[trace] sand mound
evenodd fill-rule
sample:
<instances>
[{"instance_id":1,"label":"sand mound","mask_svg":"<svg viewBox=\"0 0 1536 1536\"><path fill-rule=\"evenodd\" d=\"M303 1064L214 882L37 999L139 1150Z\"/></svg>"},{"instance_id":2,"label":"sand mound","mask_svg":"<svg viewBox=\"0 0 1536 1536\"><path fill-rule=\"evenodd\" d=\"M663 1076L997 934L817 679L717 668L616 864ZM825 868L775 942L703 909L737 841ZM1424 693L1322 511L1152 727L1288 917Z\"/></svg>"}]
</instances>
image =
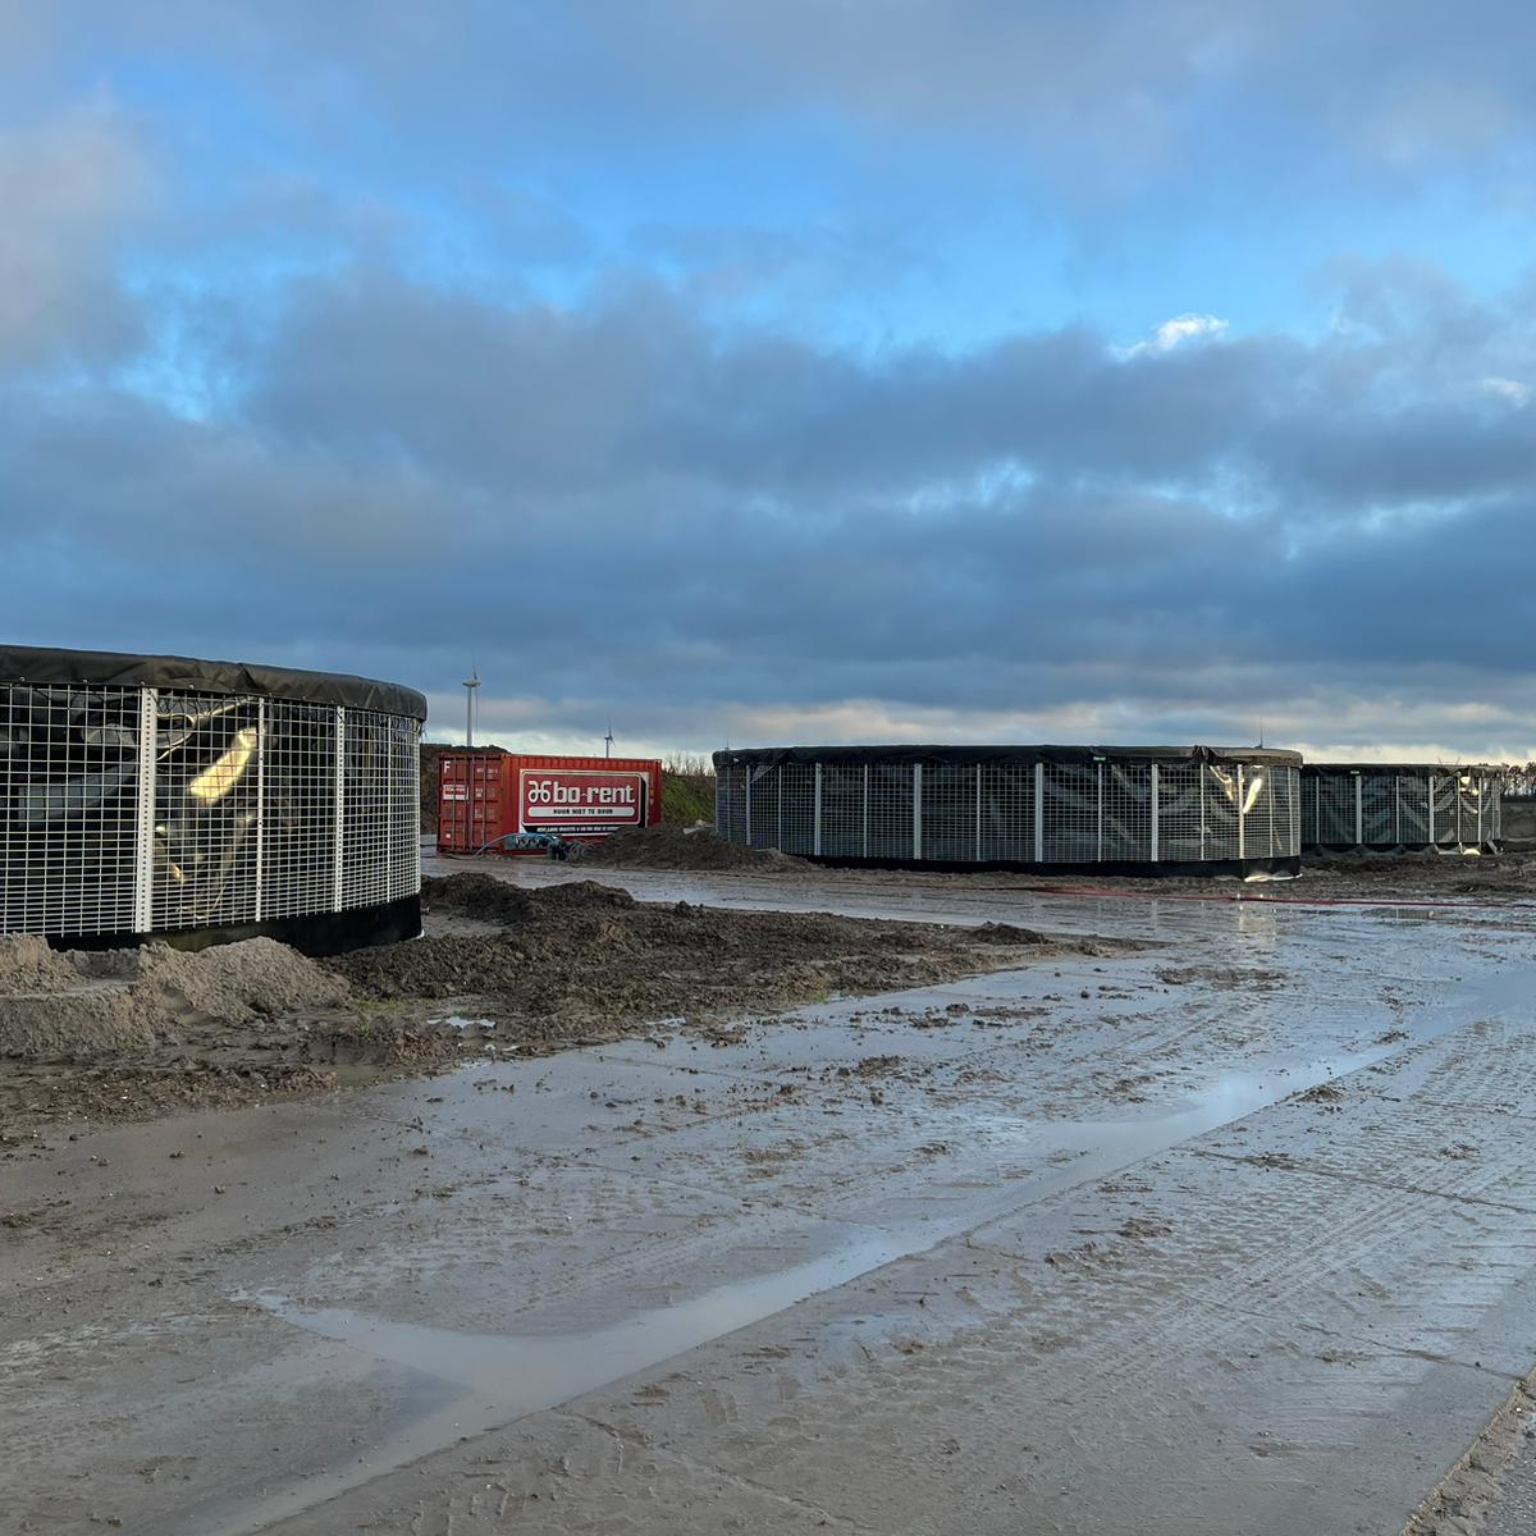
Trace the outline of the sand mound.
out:
<instances>
[{"instance_id":1,"label":"sand mound","mask_svg":"<svg viewBox=\"0 0 1536 1536\"><path fill-rule=\"evenodd\" d=\"M163 998L172 1008L182 1002L207 1017L240 1021L255 1015L268 1017L335 1007L346 1000L349 990L343 979L295 950L265 937L188 953L155 943L139 950L138 990Z\"/></svg>"},{"instance_id":2,"label":"sand mound","mask_svg":"<svg viewBox=\"0 0 1536 1536\"><path fill-rule=\"evenodd\" d=\"M43 938L32 936L0 937L0 996L14 993L49 992L78 985L82 977L67 957L54 951Z\"/></svg>"},{"instance_id":3,"label":"sand mound","mask_svg":"<svg viewBox=\"0 0 1536 1536\"><path fill-rule=\"evenodd\" d=\"M38 1061L138 1050L174 1039L197 1019L236 1024L256 1018L326 1009L342 1003L350 994L346 980L285 946L262 938L188 954L160 944L103 953L56 953L35 937L0 940L0 1057Z\"/></svg>"},{"instance_id":4,"label":"sand mound","mask_svg":"<svg viewBox=\"0 0 1536 1536\"><path fill-rule=\"evenodd\" d=\"M805 869L805 862L772 849L753 849L724 840L708 828L689 830L667 826L620 831L582 853L582 861L608 865L681 870L744 870L765 871Z\"/></svg>"}]
</instances>

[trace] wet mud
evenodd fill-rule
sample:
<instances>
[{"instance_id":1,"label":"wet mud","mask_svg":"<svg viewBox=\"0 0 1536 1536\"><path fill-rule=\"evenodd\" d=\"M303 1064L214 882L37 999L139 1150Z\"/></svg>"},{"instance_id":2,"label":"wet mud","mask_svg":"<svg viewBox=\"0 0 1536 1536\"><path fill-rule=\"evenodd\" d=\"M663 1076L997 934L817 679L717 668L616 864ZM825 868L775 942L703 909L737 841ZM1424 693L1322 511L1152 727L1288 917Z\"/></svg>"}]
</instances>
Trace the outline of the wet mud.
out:
<instances>
[{"instance_id":1,"label":"wet mud","mask_svg":"<svg viewBox=\"0 0 1536 1536\"><path fill-rule=\"evenodd\" d=\"M331 968L350 999L334 1020L428 1017L460 1070L312 1100L82 1128L47 1126L1 1162L0 1443L7 1445L9 1515L41 1533L116 1527L168 1536L404 1536L837 1530L1217 1536L1401 1530L1415 1509L1481 1517L1453 1477L1480 1477L1496 1436L1466 1452L1531 1368L1536 1184L1521 1132L1536 1102L1535 912L1518 906L1444 910L1111 900L953 882L635 872L620 890L567 869L505 865L516 883L429 885L432 940L405 947L423 959ZM665 986L699 1000L585 1046L603 958L645 1010ZM730 1000L784 975L816 990L787 1012ZM902 991L909 955L951 976ZM883 981L864 996L827 986L838 969ZM561 930L583 948L567 968L543 948ZM868 923L814 909L834 906L908 920Z\"/></svg>"},{"instance_id":2,"label":"wet mud","mask_svg":"<svg viewBox=\"0 0 1536 1536\"><path fill-rule=\"evenodd\" d=\"M1063 938L996 923L963 935L945 927L861 920L829 915L722 912L684 902L643 904L621 889L579 880L528 891L476 871L425 880L426 937L317 963L265 938L188 955L161 945L104 953L54 953L39 939L0 942L0 1149L26 1141L39 1126L151 1115L187 1108L226 1108L444 1069L474 1057L547 1052L672 1029L711 1032L740 1017L830 997L925 985L1063 954L1124 952L1125 942Z\"/></svg>"}]
</instances>

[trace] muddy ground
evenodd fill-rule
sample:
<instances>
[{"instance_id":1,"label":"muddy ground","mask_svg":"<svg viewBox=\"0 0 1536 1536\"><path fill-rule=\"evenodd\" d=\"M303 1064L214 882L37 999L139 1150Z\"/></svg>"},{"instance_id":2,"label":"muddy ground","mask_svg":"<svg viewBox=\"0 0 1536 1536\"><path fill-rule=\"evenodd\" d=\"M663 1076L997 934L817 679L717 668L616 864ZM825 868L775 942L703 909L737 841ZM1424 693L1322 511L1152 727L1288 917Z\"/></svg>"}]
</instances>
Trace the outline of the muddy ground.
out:
<instances>
[{"instance_id":1,"label":"muddy ground","mask_svg":"<svg viewBox=\"0 0 1536 1536\"><path fill-rule=\"evenodd\" d=\"M30 938L0 942L0 1144L22 1145L42 1127L153 1115L175 1109L229 1107L451 1067L468 1058L540 1054L642 1034L659 1039L676 1030L721 1040L755 1013L891 988L924 986L1056 956L1124 953L1124 943L1055 937L1003 924L968 930L813 914L722 912L693 905L640 903L622 890L580 881L529 892L469 871L424 883L425 938L318 962L265 939L187 955L159 945L108 954L59 954Z\"/></svg>"},{"instance_id":2,"label":"muddy ground","mask_svg":"<svg viewBox=\"0 0 1536 1536\"><path fill-rule=\"evenodd\" d=\"M977 889L1104 891L1137 891L1259 901L1300 901L1536 898L1536 807L1506 807L1507 838L1500 854L1413 853L1386 855L1308 855L1297 878L1239 880L1235 878L1183 877L1140 878L1064 872L1058 875L1000 871L966 872L841 869L830 874L836 880L864 879L883 888L951 881ZM725 872L768 876L793 884L815 885L830 878L826 867L770 849L751 849L726 842L707 830L661 827L623 833L579 855L579 862L605 871L626 869L708 873Z\"/></svg>"},{"instance_id":3,"label":"muddy ground","mask_svg":"<svg viewBox=\"0 0 1536 1536\"><path fill-rule=\"evenodd\" d=\"M456 997L384 996L392 987L457 987L465 959L501 979L474 1018L505 1011L462 1070L335 1093L112 1124L54 1125L0 1164L0 1443L7 1447L0 1527L50 1536L108 1528L167 1536L506 1536L718 1536L719 1531L927 1536L1311 1536L1400 1531L1420 1507L1460 1522L1483 1492L1443 1480L1458 1467L1485 1480L1536 1352L1536 1180L1524 1133L1536 1102L1535 907L1507 904L1309 906L1083 896L927 876L923 881L601 871L650 903L581 890L582 870L503 862L526 890L430 886L433 934L409 976L385 955L283 976L288 988L346 984L351 1015L451 1008ZM631 939L638 981L671 969L662 934L704 920L711 997L721 1003L735 903L772 900L793 924L824 911L901 913L909 947L951 923L957 944L985 946L984 922L1129 941L926 987L817 1002L781 1015L754 1007L584 1048L505 1051L495 1037L530 1009L586 1029L591 972L545 964L543 924ZM200 982L203 1009L248 1006L267 969L259 954ZM191 985L170 960L152 959L144 1004ZM817 959L797 925L773 964ZM896 964L869 944L851 952L859 967ZM116 1003L101 1018L135 1028L136 1010Z\"/></svg>"}]
</instances>

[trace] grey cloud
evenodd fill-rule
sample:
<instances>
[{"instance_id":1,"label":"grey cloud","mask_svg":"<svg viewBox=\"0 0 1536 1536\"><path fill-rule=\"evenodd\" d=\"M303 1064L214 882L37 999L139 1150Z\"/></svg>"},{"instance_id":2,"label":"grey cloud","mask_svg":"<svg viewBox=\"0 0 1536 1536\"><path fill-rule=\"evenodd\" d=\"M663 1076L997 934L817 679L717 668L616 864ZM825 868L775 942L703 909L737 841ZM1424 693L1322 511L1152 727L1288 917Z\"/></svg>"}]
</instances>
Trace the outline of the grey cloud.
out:
<instances>
[{"instance_id":1,"label":"grey cloud","mask_svg":"<svg viewBox=\"0 0 1536 1536\"><path fill-rule=\"evenodd\" d=\"M111 390L49 398L15 385L0 415L0 465L15 492L0 510L0 529L27 579L12 603L17 638L226 650L389 672L431 688L467 659L573 718L602 700L680 721L759 718L789 699L808 714L870 699L894 718L951 709L985 720L1025 706L1232 734L1307 686L1440 698L1448 687L1512 687L1520 653L1498 639L1529 629L1536 556L1523 532L1533 501L1514 473L1495 496L1480 461L1524 452L1527 413L1421 415L1451 381L1425 375L1397 415L1356 388L1357 340L1216 342L1124 361L1085 331L1017 338L960 358L864 358L702 328L653 287L627 289L593 310L499 309L374 273L305 286L272 348L256 354L243 409L215 422L187 421ZM1423 349L1413 326L1365 346L1380 377ZM1329 435L1356 448L1350 464L1295 461ZM1329 504L1324 521L1298 525L1289 501L1299 488ZM1437 451L1420 464L1401 447L1438 423ZM1235 507L1228 492L1235 465L1262 490ZM1526 323L1514 306L1490 337Z\"/></svg>"},{"instance_id":2,"label":"grey cloud","mask_svg":"<svg viewBox=\"0 0 1536 1536\"><path fill-rule=\"evenodd\" d=\"M83 112L36 127L0 132L0 366L32 366L121 355L142 339L141 317L121 292L115 271L119 244L127 228L148 210L153 180L147 156L123 123L109 115Z\"/></svg>"},{"instance_id":3,"label":"grey cloud","mask_svg":"<svg viewBox=\"0 0 1536 1536\"><path fill-rule=\"evenodd\" d=\"M1364 0L1347 8L1317 0L1276 5L1257 0L1109 0L1093 5L985 0L890 0L878 6L792 0L724 6L715 0L569 0L558 8L528 0L467 0L441 6L338 0L319 6L279 0L258 7L217 0L192 8L162 0L124 7L97 0L60 0L48 9L56 68L88 48L172 54L259 84L299 130L324 139L340 109L358 100L399 127L395 154L439 160L445 142L537 142L550 153L604 140L621 155L634 139L657 145L682 131L776 115L839 122L906 152L915 138L942 139L1022 165L1085 199L1132 190L1202 154L1214 111L1274 140L1342 151L1390 183L1477 161L1514 179L1536 118L1536 85L1526 62L1536 49L1536 15L1520 0L1493 0L1464 15L1431 0ZM32 76L51 53L35 16L25 37Z\"/></svg>"}]
</instances>

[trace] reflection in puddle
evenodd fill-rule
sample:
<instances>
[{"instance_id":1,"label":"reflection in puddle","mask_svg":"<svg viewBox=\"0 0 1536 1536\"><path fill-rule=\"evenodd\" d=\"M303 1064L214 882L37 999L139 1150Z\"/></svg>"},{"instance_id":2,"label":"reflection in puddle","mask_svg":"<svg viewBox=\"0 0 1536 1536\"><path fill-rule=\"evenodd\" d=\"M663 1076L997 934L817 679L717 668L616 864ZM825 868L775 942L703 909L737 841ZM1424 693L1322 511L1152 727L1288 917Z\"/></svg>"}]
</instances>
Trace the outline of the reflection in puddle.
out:
<instances>
[{"instance_id":1,"label":"reflection in puddle","mask_svg":"<svg viewBox=\"0 0 1536 1536\"><path fill-rule=\"evenodd\" d=\"M483 1433L615 1383L910 1255L919 1254L1018 1205L1022 1190L1017 1186L969 1198L928 1219L885 1227L850 1227L850 1239L831 1253L777 1272L717 1287L672 1305L641 1311L609 1326L579 1332L508 1334L467 1332L387 1319L348 1309L306 1306L273 1291L239 1293L234 1299L259 1306L291 1325L422 1377L413 1420L354 1469L310 1479L208 1528L222 1536L243 1536L469 1435ZM978 1115L973 1123L987 1145L1014 1138L1048 1143L1067 1155L1061 1166L1039 1168L1027 1184L1032 1199L1117 1170L1388 1053L1381 1049L1256 1072L1223 1074L1200 1086L1173 1112L1113 1121L1053 1121Z\"/></svg>"},{"instance_id":2,"label":"reflection in puddle","mask_svg":"<svg viewBox=\"0 0 1536 1536\"><path fill-rule=\"evenodd\" d=\"M464 1332L379 1318L346 1309L305 1307L276 1292L239 1292L231 1299L257 1305L294 1326L458 1389L446 1406L430 1410L353 1469L314 1478L204 1528L218 1536L245 1536L466 1436L483 1433L613 1383L859 1277L933 1240L880 1233L807 1263L774 1274L718 1287L679 1304L641 1312L609 1327L577 1333L509 1335ZM423 1400L441 1404L441 1391L423 1392Z\"/></svg>"}]
</instances>

